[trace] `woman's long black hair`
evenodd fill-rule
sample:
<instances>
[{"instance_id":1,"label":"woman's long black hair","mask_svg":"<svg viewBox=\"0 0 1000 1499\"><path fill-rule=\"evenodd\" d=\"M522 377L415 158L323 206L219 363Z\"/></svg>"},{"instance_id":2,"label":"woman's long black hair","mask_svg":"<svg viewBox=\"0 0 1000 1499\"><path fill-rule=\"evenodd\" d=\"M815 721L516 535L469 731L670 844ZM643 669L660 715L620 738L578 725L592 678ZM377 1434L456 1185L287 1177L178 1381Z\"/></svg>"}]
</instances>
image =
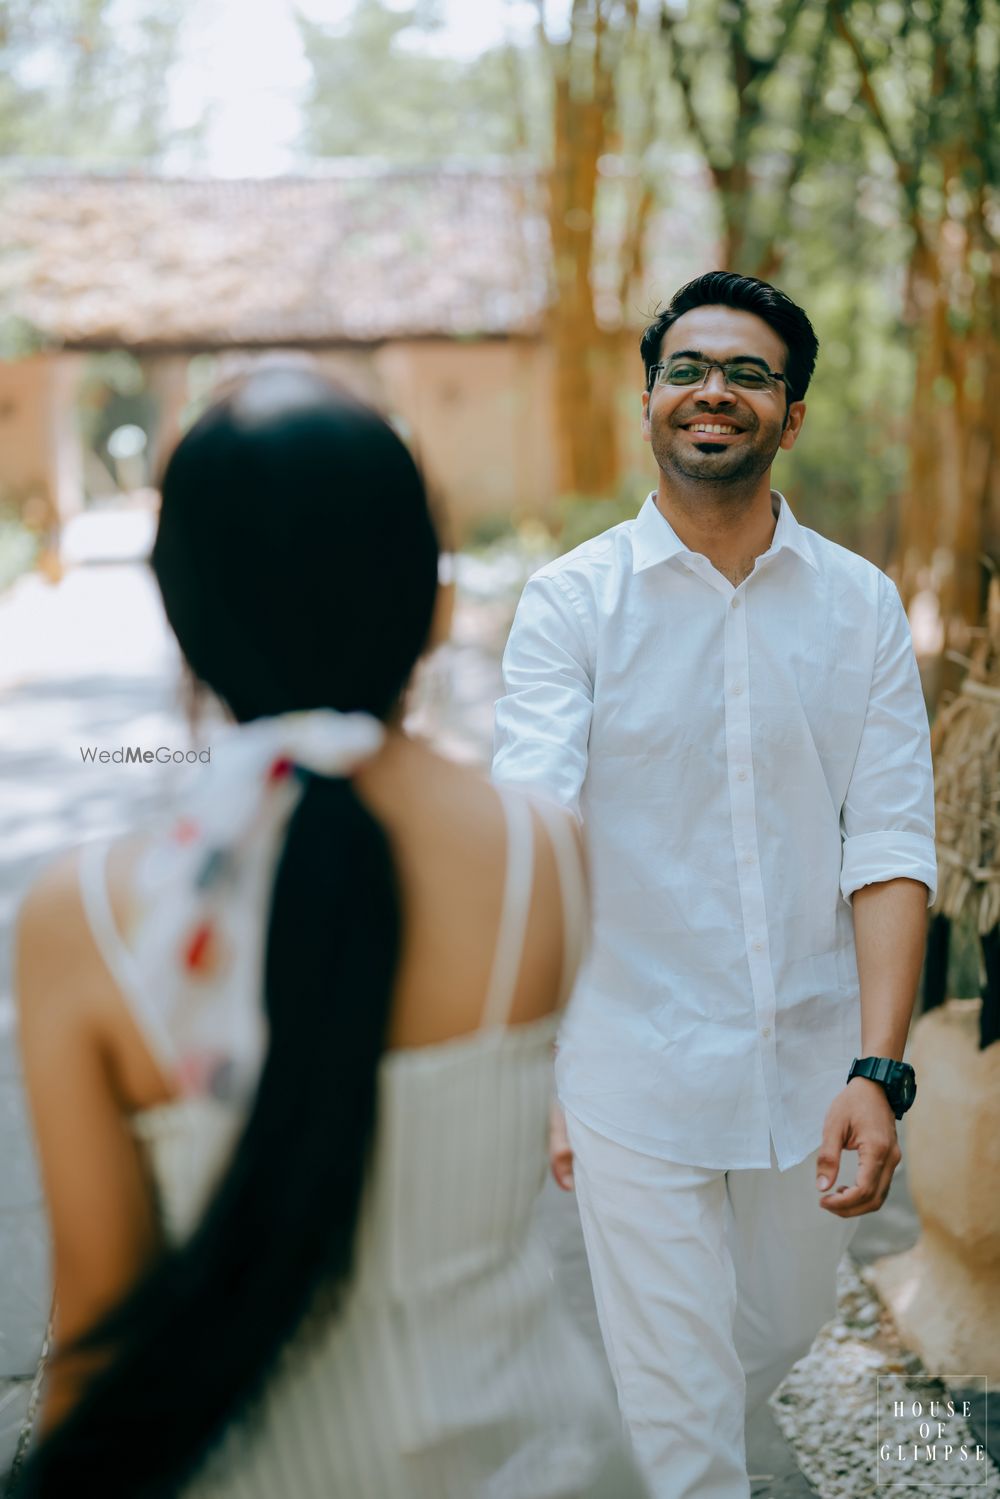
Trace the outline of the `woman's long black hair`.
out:
<instances>
[{"instance_id":1,"label":"woman's long black hair","mask_svg":"<svg viewBox=\"0 0 1000 1499\"><path fill-rule=\"evenodd\" d=\"M331 1306L350 1273L355 1229L375 1117L376 1079L400 949L401 917L393 863L386 835L345 779L310 777L293 814L274 881L263 984L271 1040L253 1109L224 1178L191 1239L164 1251L133 1292L81 1342L110 1357L67 1418L44 1439L25 1469L23 1491L34 1496L82 1494L135 1499L174 1495L261 1388L278 1355L318 1299ZM429 634L436 590L438 543L419 474L403 443L381 419L310 372L272 369L252 376L209 410L181 441L167 468L152 563L170 621L188 663L241 720L323 706L390 717Z\"/></svg>"}]
</instances>

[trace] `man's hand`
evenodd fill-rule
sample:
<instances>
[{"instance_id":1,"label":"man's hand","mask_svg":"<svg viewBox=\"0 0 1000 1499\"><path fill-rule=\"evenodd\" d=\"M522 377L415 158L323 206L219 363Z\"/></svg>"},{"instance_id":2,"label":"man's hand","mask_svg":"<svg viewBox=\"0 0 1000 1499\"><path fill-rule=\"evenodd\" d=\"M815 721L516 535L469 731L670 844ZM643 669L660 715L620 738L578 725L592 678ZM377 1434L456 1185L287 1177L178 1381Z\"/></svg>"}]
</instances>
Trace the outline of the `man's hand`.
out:
<instances>
[{"instance_id":1,"label":"man's hand","mask_svg":"<svg viewBox=\"0 0 1000 1499\"><path fill-rule=\"evenodd\" d=\"M570 1192L573 1188L573 1156L568 1139L564 1114L556 1101L551 1106L549 1137L549 1159L553 1178L562 1190Z\"/></svg>"},{"instance_id":2,"label":"man's hand","mask_svg":"<svg viewBox=\"0 0 1000 1499\"><path fill-rule=\"evenodd\" d=\"M820 1206L838 1216L848 1218L879 1210L885 1200L894 1171L902 1158L896 1135L896 1121L881 1085L857 1076L833 1100L825 1120L822 1144L817 1159L817 1186L821 1193ZM858 1168L855 1184L834 1189L843 1149L857 1150Z\"/></svg>"}]
</instances>

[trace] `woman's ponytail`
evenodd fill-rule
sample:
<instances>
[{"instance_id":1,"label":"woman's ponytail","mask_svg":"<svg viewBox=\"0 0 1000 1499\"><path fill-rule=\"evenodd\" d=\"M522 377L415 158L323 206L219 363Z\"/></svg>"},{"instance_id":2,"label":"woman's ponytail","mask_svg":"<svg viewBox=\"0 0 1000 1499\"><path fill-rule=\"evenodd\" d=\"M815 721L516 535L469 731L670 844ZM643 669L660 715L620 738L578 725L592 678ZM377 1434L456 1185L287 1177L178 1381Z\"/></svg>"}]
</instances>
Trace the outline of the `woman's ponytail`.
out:
<instances>
[{"instance_id":1,"label":"woman's ponytail","mask_svg":"<svg viewBox=\"0 0 1000 1499\"><path fill-rule=\"evenodd\" d=\"M25 1470L23 1491L33 1496L100 1495L102 1499L157 1499L176 1493L230 1424L259 1393L280 1349L297 1330L320 1290L341 1291L350 1275L358 1214L375 1124L377 1076L401 945L400 902L387 835L346 780L310 776L291 817L273 888L266 948L264 983L270 1042L252 1112L222 1182L190 1241L166 1251L126 1300L82 1341L109 1354L109 1367L92 1381L77 1408L45 1439Z\"/></svg>"}]
</instances>

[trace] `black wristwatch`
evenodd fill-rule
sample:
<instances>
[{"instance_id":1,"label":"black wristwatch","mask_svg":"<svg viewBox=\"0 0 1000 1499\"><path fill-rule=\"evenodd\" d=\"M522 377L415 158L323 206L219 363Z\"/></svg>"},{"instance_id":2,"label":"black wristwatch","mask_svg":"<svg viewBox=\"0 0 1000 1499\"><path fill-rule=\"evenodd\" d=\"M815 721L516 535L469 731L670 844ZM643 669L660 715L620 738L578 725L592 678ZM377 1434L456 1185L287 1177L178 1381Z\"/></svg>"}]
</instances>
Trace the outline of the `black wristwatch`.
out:
<instances>
[{"instance_id":1,"label":"black wristwatch","mask_svg":"<svg viewBox=\"0 0 1000 1499\"><path fill-rule=\"evenodd\" d=\"M917 1091L914 1069L908 1064L881 1057L869 1057L853 1060L847 1079L848 1083L857 1075L881 1084L897 1120L901 1118L913 1104Z\"/></svg>"}]
</instances>

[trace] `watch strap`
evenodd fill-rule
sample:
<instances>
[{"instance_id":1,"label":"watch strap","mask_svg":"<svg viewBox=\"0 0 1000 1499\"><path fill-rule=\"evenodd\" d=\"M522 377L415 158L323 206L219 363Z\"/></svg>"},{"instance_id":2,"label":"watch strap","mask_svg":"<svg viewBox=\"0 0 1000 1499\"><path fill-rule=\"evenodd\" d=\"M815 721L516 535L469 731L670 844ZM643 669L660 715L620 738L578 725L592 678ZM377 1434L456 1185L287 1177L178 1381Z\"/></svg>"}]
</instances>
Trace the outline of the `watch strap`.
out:
<instances>
[{"instance_id":1,"label":"watch strap","mask_svg":"<svg viewBox=\"0 0 1000 1499\"><path fill-rule=\"evenodd\" d=\"M868 1057L860 1059L855 1059L850 1069L849 1080L855 1076L860 1076L883 1085L889 1080L893 1069L897 1064L893 1059L881 1057Z\"/></svg>"}]
</instances>

